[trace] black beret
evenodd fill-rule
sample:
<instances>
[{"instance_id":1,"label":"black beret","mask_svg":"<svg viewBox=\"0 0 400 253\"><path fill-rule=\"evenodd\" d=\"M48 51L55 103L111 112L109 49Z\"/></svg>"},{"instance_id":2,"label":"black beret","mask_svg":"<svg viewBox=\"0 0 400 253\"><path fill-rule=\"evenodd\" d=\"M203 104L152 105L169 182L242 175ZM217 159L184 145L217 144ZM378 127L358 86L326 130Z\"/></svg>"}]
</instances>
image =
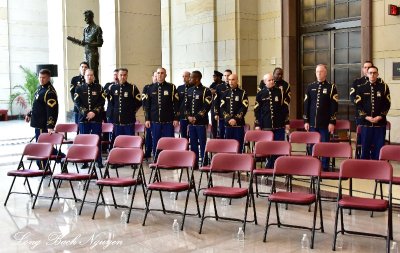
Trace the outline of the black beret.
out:
<instances>
[{"instance_id":1,"label":"black beret","mask_svg":"<svg viewBox=\"0 0 400 253\"><path fill-rule=\"evenodd\" d=\"M218 77L222 78L223 74L220 72L216 70L214 70L214 75L216 76L220 76Z\"/></svg>"}]
</instances>

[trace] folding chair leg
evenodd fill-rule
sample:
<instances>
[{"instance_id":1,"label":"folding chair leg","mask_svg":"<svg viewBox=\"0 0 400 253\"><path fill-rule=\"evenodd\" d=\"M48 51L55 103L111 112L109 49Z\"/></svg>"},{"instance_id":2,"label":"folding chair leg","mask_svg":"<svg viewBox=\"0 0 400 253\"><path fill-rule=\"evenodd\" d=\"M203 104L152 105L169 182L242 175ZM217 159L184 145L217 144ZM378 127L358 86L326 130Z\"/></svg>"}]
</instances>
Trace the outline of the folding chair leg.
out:
<instances>
[{"instance_id":1,"label":"folding chair leg","mask_svg":"<svg viewBox=\"0 0 400 253\"><path fill-rule=\"evenodd\" d=\"M269 200L268 207L266 221L265 229L264 233L263 242L266 242L266 238L268 230L269 225L269 221L271 206L272 202L270 201Z\"/></svg>"},{"instance_id":2,"label":"folding chair leg","mask_svg":"<svg viewBox=\"0 0 400 253\"><path fill-rule=\"evenodd\" d=\"M335 218L334 233L332 248L333 252L334 251L336 250L336 246L337 232L338 220L339 210L339 206L337 206L336 209Z\"/></svg>"},{"instance_id":3,"label":"folding chair leg","mask_svg":"<svg viewBox=\"0 0 400 253\"><path fill-rule=\"evenodd\" d=\"M54 194L52 199L51 204L49 208L49 212L51 211L56 195L58 196L58 189L60 186L62 182L62 180L58 180L57 185L56 185Z\"/></svg>"},{"instance_id":4,"label":"folding chair leg","mask_svg":"<svg viewBox=\"0 0 400 253\"><path fill-rule=\"evenodd\" d=\"M248 193L246 200L245 211L243 223L243 232L245 232L247 219L248 208L250 200L250 197Z\"/></svg>"},{"instance_id":5,"label":"folding chair leg","mask_svg":"<svg viewBox=\"0 0 400 253\"><path fill-rule=\"evenodd\" d=\"M83 207L86 197L89 187L89 182L85 191L84 196L82 200L82 203L79 211L79 215L81 215L81 214ZM90 181L89 179L88 181Z\"/></svg>"},{"instance_id":6,"label":"folding chair leg","mask_svg":"<svg viewBox=\"0 0 400 253\"><path fill-rule=\"evenodd\" d=\"M34 209L35 205L39 195L40 190L42 186L44 178L44 176L42 176L42 177L39 184L37 192L32 205L32 209Z\"/></svg>"},{"instance_id":7,"label":"folding chair leg","mask_svg":"<svg viewBox=\"0 0 400 253\"><path fill-rule=\"evenodd\" d=\"M92 216L92 220L96 219L95 218L95 216L99 203L100 196L102 193L104 186L101 185L99 188L100 188L99 191L99 192L95 206L95 208Z\"/></svg>"},{"instance_id":8,"label":"folding chair leg","mask_svg":"<svg viewBox=\"0 0 400 253\"><path fill-rule=\"evenodd\" d=\"M322 206L322 202L320 196L319 199L319 206L320 218L320 222L321 232L324 233L324 226L323 221Z\"/></svg>"},{"instance_id":9,"label":"folding chair leg","mask_svg":"<svg viewBox=\"0 0 400 253\"><path fill-rule=\"evenodd\" d=\"M74 199L75 202L77 202L77 200L75 192L71 181L69 181L70 186Z\"/></svg>"},{"instance_id":10,"label":"folding chair leg","mask_svg":"<svg viewBox=\"0 0 400 253\"><path fill-rule=\"evenodd\" d=\"M11 195L12 189L16 179L15 175L11 184L10 188L5 201L4 204L5 207L7 203L10 195Z\"/></svg>"},{"instance_id":11,"label":"folding chair leg","mask_svg":"<svg viewBox=\"0 0 400 253\"><path fill-rule=\"evenodd\" d=\"M213 201L214 210L215 216L216 221L218 221L219 216L218 215L217 207L215 197L212 197Z\"/></svg>"},{"instance_id":12,"label":"folding chair leg","mask_svg":"<svg viewBox=\"0 0 400 253\"><path fill-rule=\"evenodd\" d=\"M117 203L116 202L114 193L113 188L114 187L110 186L110 189L112 196L115 209L117 209Z\"/></svg>"},{"instance_id":13,"label":"folding chair leg","mask_svg":"<svg viewBox=\"0 0 400 253\"><path fill-rule=\"evenodd\" d=\"M314 208L313 222L311 238L310 247L312 249L314 248L314 244L315 230L317 216L318 202L317 200L314 205L315 205Z\"/></svg>"},{"instance_id":14,"label":"folding chair leg","mask_svg":"<svg viewBox=\"0 0 400 253\"><path fill-rule=\"evenodd\" d=\"M203 233L202 232L202 229L205 217L204 215L205 213L207 203L208 197L207 195L205 198L205 199L202 212L201 217L201 221L200 225L199 234Z\"/></svg>"},{"instance_id":15,"label":"folding chair leg","mask_svg":"<svg viewBox=\"0 0 400 253\"><path fill-rule=\"evenodd\" d=\"M200 176L198 186L198 195L200 193L201 185L202 178L203 174L202 170L200 173Z\"/></svg>"},{"instance_id":16,"label":"folding chair leg","mask_svg":"<svg viewBox=\"0 0 400 253\"><path fill-rule=\"evenodd\" d=\"M184 211L182 217L183 215L182 219L182 222L180 230L183 230L185 220L187 208L188 202L190 191L190 190L187 191L187 195L186 197Z\"/></svg>"},{"instance_id":17,"label":"folding chair leg","mask_svg":"<svg viewBox=\"0 0 400 253\"><path fill-rule=\"evenodd\" d=\"M258 178L255 174L254 179L256 191L256 196L258 199L259 195L258 186L258 181L257 180ZM262 183L262 179L260 182Z\"/></svg>"},{"instance_id":18,"label":"folding chair leg","mask_svg":"<svg viewBox=\"0 0 400 253\"><path fill-rule=\"evenodd\" d=\"M152 190L151 189L149 194L147 190L148 199L146 202L146 208L144 217L143 221L142 226L145 226L145 221L146 223L147 216L149 212L150 202L152 194Z\"/></svg>"},{"instance_id":19,"label":"folding chair leg","mask_svg":"<svg viewBox=\"0 0 400 253\"><path fill-rule=\"evenodd\" d=\"M160 199L162 207L163 213L166 214L165 204L164 203L162 193L163 192L159 191Z\"/></svg>"},{"instance_id":20,"label":"folding chair leg","mask_svg":"<svg viewBox=\"0 0 400 253\"><path fill-rule=\"evenodd\" d=\"M253 192L249 193L251 194L251 198L253 203L253 213L254 217L255 225L258 225L257 217L256 213L256 209L255 200Z\"/></svg>"},{"instance_id":21,"label":"folding chair leg","mask_svg":"<svg viewBox=\"0 0 400 253\"><path fill-rule=\"evenodd\" d=\"M128 224L130 220L130 217L132 209L133 203L135 197L137 185L137 183L134 187L131 199L131 201L128 213L127 222Z\"/></svg>"}]
</instances>

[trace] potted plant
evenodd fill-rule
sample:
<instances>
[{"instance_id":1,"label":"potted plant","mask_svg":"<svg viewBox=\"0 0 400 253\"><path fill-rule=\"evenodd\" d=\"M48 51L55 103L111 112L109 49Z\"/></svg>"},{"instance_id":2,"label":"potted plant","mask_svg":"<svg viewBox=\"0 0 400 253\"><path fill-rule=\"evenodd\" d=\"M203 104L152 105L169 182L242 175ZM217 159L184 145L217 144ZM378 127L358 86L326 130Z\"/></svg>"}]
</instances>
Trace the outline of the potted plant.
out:
<instances>
[{"instance_id":1,"label":"potted plant","mask_svg":"<svg viewBox=\"0 0 400 253\"><path fill-rule=\"evenodd\" d=\"M12 115L12 106L14 102L21 108L18 116L21 116L27 112L32 106L34 99L35 93L39 84L38 78L34 72L27 68L20 65L19 66L25 75L25 83L22 85L16 85L12 88L12 92L10 95L9 104L11 113Z\"/></svg>"}]
</instances>

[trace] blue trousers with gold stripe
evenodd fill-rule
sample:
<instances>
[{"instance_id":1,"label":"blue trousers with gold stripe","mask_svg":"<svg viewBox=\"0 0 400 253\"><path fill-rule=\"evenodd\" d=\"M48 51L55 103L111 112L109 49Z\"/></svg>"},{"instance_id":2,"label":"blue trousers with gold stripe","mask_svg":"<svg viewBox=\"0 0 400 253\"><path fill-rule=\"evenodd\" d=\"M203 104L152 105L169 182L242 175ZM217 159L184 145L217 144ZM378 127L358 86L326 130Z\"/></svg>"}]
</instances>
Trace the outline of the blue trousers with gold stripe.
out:
<instances>
[{"instance_id":1,"label":"blue trousers with gold stripe","mask_svg":"<svg viewBox=\"0 0 400 253\"><path fill-rule=\"evenodd\" d=\"M153 144L153 157L156 157L156 151L158 140L162 137L174 137L174 127L172 123L173 122L161 123L155 122L151 122L151 130L153 141L152 146Z\"/></svg>"},{"instance_id":2,"label":"blue trousers with gold stripe","mask_svg":"<svg viewBox=\"0 0 400 253\"><path fill-rule=\"evenodd\" d=\"M183 119L181 120L180 121L180 134L182 138L188 138L188 120L184 119Z\"/></svg>"},{"instance_id":3,"label":"blue trousers with gold stripe","mask_svg":"<svg viewBox=\"0 0 400 253\"><path fill-rule=\"evenodd\" d=\"M234 139L238 141L239 143L239 153L242 153L243 148L244 136L244 128L243 126L239 126L235 127L225 126L225 139Z\"/></svg>"},{"instance_id":4,"label":"blue trousers with gold stripe","mask_svg":"<svg viewBox=\"0 0 400 253\"><path fill-rule=\"evenodd\" d=\"M378 127L370 127L362 126L361 131L361 138L360 136L362 148L361 149L361 159L369 159L378 160L379 158L380 149L383 147L385 142L386 126Z\"/></svg>"},{"instance_id":5,"label":"blue trousers with gold stripe","mask_svg":"<svg viewBox=\"0 0 400 253\"><path fill-rule=\"evenodd\" d=\"M200 157L204 158L204 155L207 138L206 131L206 126L204 125L189 125L189 129L190 147L191 151L193 151L196 155L196 161L198 164L199 158L199 145L200 147Z\"/></svg>"}]
</instances>

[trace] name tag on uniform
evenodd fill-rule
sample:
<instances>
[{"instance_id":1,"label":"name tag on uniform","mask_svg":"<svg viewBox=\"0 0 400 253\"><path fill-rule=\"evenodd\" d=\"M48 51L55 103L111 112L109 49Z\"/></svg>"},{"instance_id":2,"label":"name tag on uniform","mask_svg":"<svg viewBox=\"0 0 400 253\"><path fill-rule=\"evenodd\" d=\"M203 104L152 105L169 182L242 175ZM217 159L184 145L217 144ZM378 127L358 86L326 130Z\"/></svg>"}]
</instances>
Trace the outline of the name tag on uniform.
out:
<instances>
[{"instance_id":1,"label":"name tag on uniform","mask_svg":"<svg viewBox=\"0 0 400 253\"><path fill-rule=\"evenodd\" d=\"M280 101L279 100L278 96L276 96L275 99L276 102Z\"/></svg>"},{"instance_id":2,"label":"name tag on uniform","mask_svg":"<svg viewBox=\"0 0 400 253\"><path fill-rule=\"evenodd\" d=\"M164 92L164 96L168 96L169 94L169 93L166 89Z\"/></svg>"},{"instance_id":3,"label":"name tag on uniform","mask_svg":"<svg viewBox=\"0 0 400 253\"><path fill-rule=\"evenodd\" d=\"M381 97L381 92L378 91L377 93L377 97Z\"/></svg>"},{"instance_id":4,"label":"name tag on uniform","mask_svg":"<svg viewBox=\"0 0 400 253\"><path fill-rule=\"evenodd\" d=\"M153 95L157 94L157 92L152 92Z\"/></svg>"},{"instance_id":5,"label":"name tag on uniform","mask_svg":"<svg viewBox=\"0 0 400 253\"><path fill-rule=\"evenodd\" d=\"M95 92L94 90L92 93L93 96L96 96L97 94L96 90Z\"/></svg>"},{"instance_id":6,"label":"name tag on uniform","mask_svg":"<svg viewBox=\"0 0 400 253\"><path fill-rule=\"evenodd\" d=\"M195 95L195 99L199 99L199 95Z\"/></svg>"},{"instance_id":7,"label":"name tag on uniform","mask_svg":"<svg viewBox=\"0 0 400 253\"><path fill-rule=\"evenodd\" d=\"M118 95L118 90L115 90L114 93L116 95Z\"/></svg>"},{"instance_id":8,"label":"name tag on uniform","mask_svg":"<svg viewBox=\"0 0 400 253\"><path fill-rule=\"evenodd\" d=\"M323 90L323 94L327 94L327 88L324 88Z\"/></svg>"},{"instance_id":9,"label":"name tag on uniform","mask_svg":"<svg viewBox=\"0 0 400 253\"><path fill-rule=\"evenodd\" d=\"M235 101L239 101L239 96L235 96Z\"/></svg>"},{"instance_id":10,"label":"name tag on uniform","mask_svg":"<svg viewBox=\"0 0 400 253\"><path fill-rule=\"evenodd\" d=\"M124 97L128 97L128 92L124 92Z\"/></svg>"}]
</instances>

